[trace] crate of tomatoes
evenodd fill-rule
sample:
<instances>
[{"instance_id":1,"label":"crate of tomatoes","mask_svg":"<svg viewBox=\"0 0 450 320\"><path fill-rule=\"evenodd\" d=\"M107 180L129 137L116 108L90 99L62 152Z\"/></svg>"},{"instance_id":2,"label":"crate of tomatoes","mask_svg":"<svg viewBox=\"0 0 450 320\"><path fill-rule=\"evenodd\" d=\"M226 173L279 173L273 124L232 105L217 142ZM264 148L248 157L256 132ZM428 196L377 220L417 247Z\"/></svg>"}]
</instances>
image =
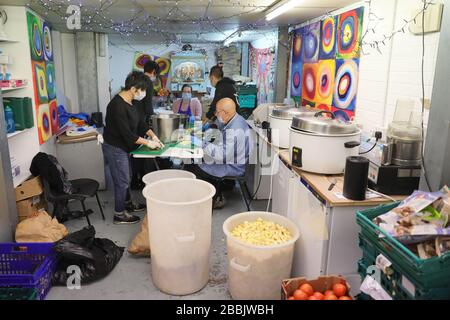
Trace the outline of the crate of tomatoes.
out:
<instances>
[{"instance_id":1,"label":"crate of tomatoes","mask_svg":"<svg viewBox=\"0 0 450 320\"><path fill-rule=\"evenodd\" d=\"M309 280L305 278L298 278L283 280L282 285L282 300L353 300L350 294L350 286L344 278L339 276L321 276L318 278L313 280Z\"/></svg>"}]
</instances>

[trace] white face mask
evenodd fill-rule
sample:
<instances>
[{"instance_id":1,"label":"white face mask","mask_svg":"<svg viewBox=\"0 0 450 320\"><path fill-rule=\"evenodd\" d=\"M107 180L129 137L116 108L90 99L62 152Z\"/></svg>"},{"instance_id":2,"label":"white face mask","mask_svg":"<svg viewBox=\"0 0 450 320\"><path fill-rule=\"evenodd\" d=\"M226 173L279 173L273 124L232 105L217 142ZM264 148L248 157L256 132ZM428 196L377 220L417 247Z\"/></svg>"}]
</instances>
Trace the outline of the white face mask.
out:
<instances>
[{"instance_id":1,"label":"white face mask","mask_svg":"<svg viewBox=\"0 0 450 320\"><path fill-rule=\"evenodd\" d=\"M225 124L225 122L222 117L218 116L217 115L217 119L220 124Z\"/></svg>"},{"instance_id":2,"label":"white face mask","mask_svg":"<svg viewBox=\"0 0 450 320\"><path fill-rule=\"evenodd\" d=\"M156 76L152 75L151 77L150 75L150 80L153 82L157 81L156 80Z\"/></svg>"},{"instance_id":3,"label":"white face mask","mask_svg":"<svg viewBox=\"0 0 450 320\"><path fill-rule=\"evenodd\" d=\"M138 93L134 95L134 100L140 101L146 97L146 92L144 91L139 91Z\"/></svg>"},{"instance_id":4,"label":"white face mask","mask_svg":"<svg viewBox=\"0 0 450 320\"><path fill-rule=\"evenodd\" d=\"M192 94L190 93L182 93L182 99L185 100L190 100L192 96Z\"/></svg>"}]
</instances>

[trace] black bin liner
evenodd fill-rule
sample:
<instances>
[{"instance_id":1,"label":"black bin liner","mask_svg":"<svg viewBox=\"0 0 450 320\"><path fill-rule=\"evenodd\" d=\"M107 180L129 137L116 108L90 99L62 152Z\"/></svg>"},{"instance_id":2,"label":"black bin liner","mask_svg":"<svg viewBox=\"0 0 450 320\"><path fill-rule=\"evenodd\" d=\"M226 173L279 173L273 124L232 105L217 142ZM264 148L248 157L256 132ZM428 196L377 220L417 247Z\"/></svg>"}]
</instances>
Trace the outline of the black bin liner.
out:
<instances>
[{"instance_id":1,"label":"black bin liner","mask_svg":"<svg viewBox=\"0 0 450 320\"><path fill-rule=\"evenodd\" d=\"M103 278L111 272L120 260L124 252L124 248L118 246L108 239L99 238L95 238L95 229L92 225L70 234L63 239L55 243L54 250L56 252L58 261L56 271L53 277L53 284L67 286L67 279L74 273L67 273L68 266L78 266L81 272L80 276L81 280L81 284L86 284Z\"/></svg>"}]
</instances>

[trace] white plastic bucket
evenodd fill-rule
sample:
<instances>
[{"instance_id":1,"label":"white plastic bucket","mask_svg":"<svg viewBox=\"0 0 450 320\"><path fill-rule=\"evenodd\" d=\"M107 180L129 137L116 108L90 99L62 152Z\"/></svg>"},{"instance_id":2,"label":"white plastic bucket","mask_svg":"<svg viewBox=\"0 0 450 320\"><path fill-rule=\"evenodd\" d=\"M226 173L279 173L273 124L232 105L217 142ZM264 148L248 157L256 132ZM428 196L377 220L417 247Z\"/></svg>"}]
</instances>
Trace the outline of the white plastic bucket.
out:
<instances>
[{"instance_id":1,"label":"white plastic bucket","mask_svg":"<svg viewBox=\"0 0 450 320\"><path fill-rule=\"evenodd\" d=\"M294 251L294 247L295 243L299 237L299 231L296 225L287 218L277 214L265 212L244 212L233 216L224 221L223 230L227 238L228 272L228 283L230 292L233 299L240 300L279 300L281 297L281 286L282 280L290 278ZM292 239L283 244L268 246L260 246L248 244L241 241L231 235L231 231L237 226L247 221L252 222L259 218L277 223L288 229L292 235Z\"/></svg>"},{"instance_id":2,"label":"white plastic bucket","mask_svg":"<svg viewBox=\"0 0 450 320\"><path fill-rule=\"evenodd\" d=\"M144 185L148 185L155 182L166 179L179 178L190 178L194 179L196 178L195 174L192 173L188 171L182 170L171 169L168 169L164 170L160 170L149 173L145 175L142 179L142 181L146 184Z\"/></svg>"},{"instance_id":3,"label":"white plastic bucket","mask_svg":"<svg viewBox=\"0 0 450 320\"><path fill-rule=\"evenodd\" d=\"M143 193L147 200L147 207L149 215L149 239L151 246L151 255L152 277L154 284L163 292L174 295L185 295L199 291L207 284L209 277L209 264L211 241L212 199L216 191L213 185L201 180L186 178L175 178L162 180L148 185L144 188Z\"/></svg>"}]
</instances>

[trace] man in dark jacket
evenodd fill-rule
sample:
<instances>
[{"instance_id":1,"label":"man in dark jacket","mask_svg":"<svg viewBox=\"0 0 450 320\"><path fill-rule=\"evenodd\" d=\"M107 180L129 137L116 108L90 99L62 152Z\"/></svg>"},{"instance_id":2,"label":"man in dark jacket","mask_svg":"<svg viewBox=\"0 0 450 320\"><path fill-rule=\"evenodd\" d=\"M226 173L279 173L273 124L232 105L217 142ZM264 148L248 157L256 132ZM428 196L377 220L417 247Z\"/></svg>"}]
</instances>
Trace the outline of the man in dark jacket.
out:
<instances>
[{"instance_id":1,"label":"man in dark jacket","mask_svg":"<svg viewBox=\"0 0 450 320\"><path fill-rule=\"evenodd\" d=\"M156 79L159 73L160 69L158 64L155 61L151 60L144 65L144 74L149 77L150 81L150 85L147 87L146 94L145 98L140 101L134 103L137 108L138 112L145 117L145 121L149 124L151 123L151 117L154 113L152 101L153 100L154 92L153 83Z\"/></svg>"},{"instance_id":2,"label":"man in dark jacket","mask_svg":"<svg viewBox=\"0 0 450 320\"><path fill-rule=\"evenodd\" d=\"M224 77L223 68L217 65L212 67L209 75L211 84L215 89L215 95L209 110L206 114L206 118L210 120L214 120L215 118L216 105L218 101L224 98L228 98L232 99L235 103L237 107L237 111L239 110L239 106L235 84L235 81L227 77Z\"/></svg>"}]
</instances>

